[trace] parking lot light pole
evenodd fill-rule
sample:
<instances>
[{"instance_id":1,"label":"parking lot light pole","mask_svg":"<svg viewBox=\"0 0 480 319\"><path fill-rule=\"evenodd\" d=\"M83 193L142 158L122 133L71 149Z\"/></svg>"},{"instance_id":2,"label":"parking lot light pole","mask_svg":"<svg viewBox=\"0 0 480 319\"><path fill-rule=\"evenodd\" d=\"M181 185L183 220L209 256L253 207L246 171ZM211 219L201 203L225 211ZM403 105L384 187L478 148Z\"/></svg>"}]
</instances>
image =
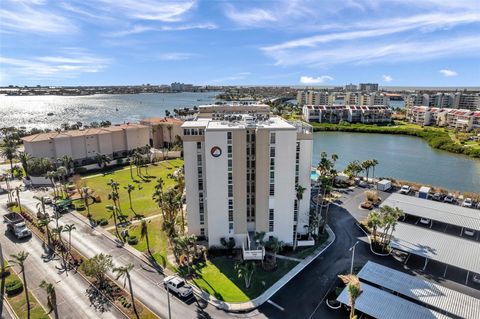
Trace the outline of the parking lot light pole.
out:
<instances>
[{"instance_id":1,"label":"parking lot light pole","mask_svg":"<svg viewBox=\"0 0 480 319\"><path fill-rule=\"evenodd\" d=\"M353 274L354 257L355 255L355 248L356 246L360 241L357 240L355 244L348 250L351 251L352 251L351 265L350 270L350 274Z\"/></svg>"},{"instance_id":2,"label":"parking lot light pole","mask_svg":"<svg viewBox=\"0 0 480 319\"><path fill-rule=\"evenodd\" d=\"M170 281L169 279L166 283L167 296L168 308L168 319L171 319L171 311L170 302L170 298L169 285Z\"/></svg>"}]
</instances>

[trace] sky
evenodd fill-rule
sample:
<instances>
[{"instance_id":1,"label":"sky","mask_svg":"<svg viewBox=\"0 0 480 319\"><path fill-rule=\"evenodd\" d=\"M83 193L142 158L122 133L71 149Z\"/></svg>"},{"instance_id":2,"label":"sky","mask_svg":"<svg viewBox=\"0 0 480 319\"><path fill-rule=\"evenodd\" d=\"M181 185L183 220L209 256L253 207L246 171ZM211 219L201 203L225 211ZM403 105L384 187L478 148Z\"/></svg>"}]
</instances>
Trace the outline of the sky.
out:
<instances>
[{"instance_id":1,"label":"sky","mask_svg":"<svg viewBox=\"0 0 480 319\"><path fill-rule=\"evenodd\" d=\"M201 85L344 85L348 83L373 82L385 86L480 86L480 0L474 0L275 0L252 1L194 0L165 1L159 0L3 0L0 9L0 85L94 85L167 84L176 81Z\"/></svg>"}]
</instances>

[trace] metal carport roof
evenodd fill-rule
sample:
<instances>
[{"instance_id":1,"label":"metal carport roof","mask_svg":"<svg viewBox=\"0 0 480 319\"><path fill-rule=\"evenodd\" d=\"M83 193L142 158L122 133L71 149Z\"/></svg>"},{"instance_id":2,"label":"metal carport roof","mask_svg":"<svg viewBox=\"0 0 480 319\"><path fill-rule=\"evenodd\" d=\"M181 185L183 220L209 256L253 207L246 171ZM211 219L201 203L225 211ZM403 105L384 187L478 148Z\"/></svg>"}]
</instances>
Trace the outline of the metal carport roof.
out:
<instances>
[{"instance_id":1,"label":"metal carport roof","mask_svg":"<svg viewBox=\"0 0 480 319\"><path fill-rule=\"evenodd\" d=\"M461 227L468 228L480 231L480 211L475 209L463 207L456 205L438 202L419 198L411 196L394 193L384 200L381 206L387 205L393 207L397 207L402 210L407 214L419 217L422 217L447 224L454 225Z\"/></svg>"},{"instance_id":2,"label":"metal carport roof","mask_svg":"<svg viewBox=\"0 0 480 319\"><path fill-rule=\"evenodd\" d=\"M431 319L435 318L440 319L445 319L449 317L430 309L394 295L386 291L374 287L367 284L361 283L361 288L362 292L355 302L355 309L375 318L382 319L420 319ZM338 301L349 306L349 297L346 287L337 298Z\"/></svg>"},{"instance_id":3,"label":"metal carport roof","mask_svg":"<svg viewBox=\"0 0 480 319\"><path fill-rule=\"evenodd\" d=\"M419 277L406 274L370 261L368 261L358 274L361 281L366 281L369 283L381 286L396 292L404 296L417 300L438 310L442 310L446 312L450 315L471 319L480 317L480 299L475 298L439 285Z\"/></svg>"},{"instance_id":4,"label":"metal carport roof","mask_svg":"<svg viewBox=\"0 0 480 319\"><path fill-rule=\"evenodd\" d=\"M446 234L421 227L400 222L396 225L392 240L390 244L392 248L426 258L434 260L469 271L480 273L480 244L477 242Z\"/></svg>"}]
</instances>

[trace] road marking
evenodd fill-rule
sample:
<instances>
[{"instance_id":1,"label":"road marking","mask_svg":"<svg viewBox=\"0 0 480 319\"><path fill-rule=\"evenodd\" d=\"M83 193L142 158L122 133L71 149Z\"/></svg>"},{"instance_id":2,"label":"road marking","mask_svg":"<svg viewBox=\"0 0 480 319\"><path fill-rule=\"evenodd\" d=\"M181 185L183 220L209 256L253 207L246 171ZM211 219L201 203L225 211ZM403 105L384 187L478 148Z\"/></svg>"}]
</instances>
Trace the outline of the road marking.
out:
<instances>
[{"instance_id":1,"label":"road marking","mask_svg":"<svg viewBox=\"0 0 480 319\"><path fill-rule=\"evenodd\" d=\"M282 311L285 311L285 309L276 303L270 300L267 300L267 302L277 308Z\"/></svg>"}]
</instances>

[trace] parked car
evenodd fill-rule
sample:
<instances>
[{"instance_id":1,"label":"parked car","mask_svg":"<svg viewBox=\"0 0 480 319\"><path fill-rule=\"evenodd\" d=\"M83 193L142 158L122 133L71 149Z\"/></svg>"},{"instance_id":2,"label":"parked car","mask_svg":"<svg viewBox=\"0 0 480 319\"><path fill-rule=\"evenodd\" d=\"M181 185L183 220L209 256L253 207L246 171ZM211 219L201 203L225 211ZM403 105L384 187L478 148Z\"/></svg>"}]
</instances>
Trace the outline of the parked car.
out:
<instances>
[{"instance_id":1,"label":"parked car","mask_svg":"<svg viewBox=\"0 0 480 319\"><path fill-rule=\"evenodd\" d=\"M474 283L480 284L480 274L474 274L472 277L472 281L476 282Z\"/></svg>"},{"instance_id":2,"label":"parked car","mask_svg":"<svg viewBox=\"0 0 480 319\"><path fill-rule=\"evenodd\" d=\"M408 185L403 185L400 190L400 193L403 194L409 194L411 190L411 187Z\"/></svg>"},{"instance_id":3,"label":"parked car","mask_svg":"<svg viewBox=\"0 0 480 319\"><path fill-rule=\"evenodd\" d=\"M429 225L431 221L430 219L424 218L423 217L420 219L420 223L424 224L425 225Z\"/></svg>"},{"instance_id":4,"label":"parked car","mask_svg":"<svg viewBox=\"0 0 480 319\"><path fill-rule=\"evenodd\" d=\"M453 195L449 193L448 195L444 197L444 202L453 203L454 203L455 199Z\"/></svg>"},{"instance_id":5,"label":"parked car","mask_svg":"<svg viewBox=\"0 0 480 319\"><path fill-rule=\"evenodd\" d=\"M442 201L444 197L445 196L441 193L437 192L438 193L434 193L431 198L433 199L431 200L438 201Z\"/></svg>"},{"instance_id":6,"label":"parked car","mask_svg":"<svg viewBox=\"0 0 480 319\"><path fill-rule=\"evenodd\" d=\"M479 209L480 209L480 202L478 202L476 208Z\"/></svg>"},{"instance_id":7,"label":"parked car","mask_svg":"<svg viewBox=\"0 0 480 319\"><path fill-rule=\"evenodd\" d=\"M471 198L467 198L463 201L462 206L465 207L471 208L473 206L473 202Z\"/></svg>"},{"instance_id":8,"label":"parked car","mask_svg":"<svg viewBox=\"0 0 480 319\"><path fill-rule=\"evenodd\" d=\"M187 284L185 280L177 276L169 276L165 278L164 279L164 285L168 290L172 291L178 295L180 297L187 297L193 294L193 290L191 286Z\"/></svg>"},{"instance_id":9,"label":"parked car","mask_svg":"<svg viewBox=\"0 0 480 319\"><path fill-rule=\"evenodd\" d=\"M475 231L471 229L466 228L463 233L468 236L473 237L475 235Z\"/></svg>"}]
</instances>

